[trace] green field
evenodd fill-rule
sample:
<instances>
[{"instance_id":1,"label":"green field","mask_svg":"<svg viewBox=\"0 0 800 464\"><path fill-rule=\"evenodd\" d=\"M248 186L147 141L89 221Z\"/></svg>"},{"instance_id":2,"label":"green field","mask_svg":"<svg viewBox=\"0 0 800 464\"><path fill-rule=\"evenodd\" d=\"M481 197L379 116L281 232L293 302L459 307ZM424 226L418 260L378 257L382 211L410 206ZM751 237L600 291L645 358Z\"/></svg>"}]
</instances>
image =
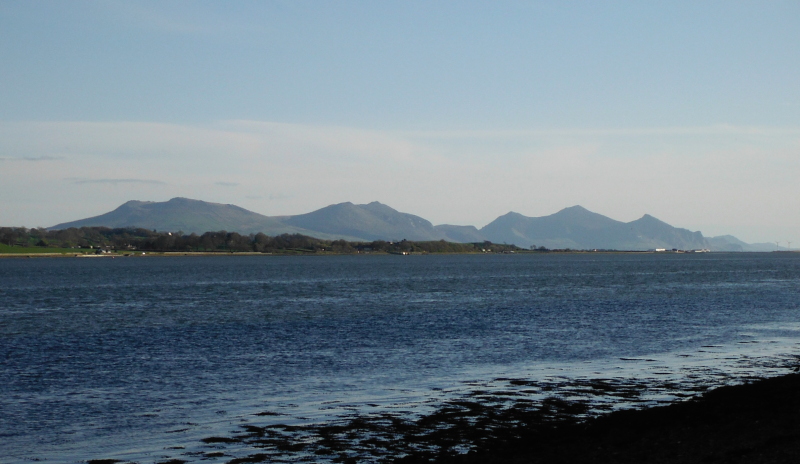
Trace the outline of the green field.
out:
<instances>
[{"instance_id":1,"label":"green field","mask_svg":"<svg viewBox=\"0 0 800 464\"><path fill-rule=\"evenodd\" d=\"M72 254L80 254L78 253L86 254L94 251L95 250L50 247L38 247L34 246L30 247L15 246L11 246L4 244L0 244L0 254L32 254L49 253Z\"/></svg>"}]
</instances>

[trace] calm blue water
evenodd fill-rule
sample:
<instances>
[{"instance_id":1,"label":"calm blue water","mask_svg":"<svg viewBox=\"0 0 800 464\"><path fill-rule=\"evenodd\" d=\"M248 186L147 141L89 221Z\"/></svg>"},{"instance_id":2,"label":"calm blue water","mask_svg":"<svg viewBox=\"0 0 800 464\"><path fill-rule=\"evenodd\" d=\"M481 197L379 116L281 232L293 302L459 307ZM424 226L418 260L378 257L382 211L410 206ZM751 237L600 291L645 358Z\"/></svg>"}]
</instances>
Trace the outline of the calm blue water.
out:
<instances>
[{"instance_id":1,"label":"calm blue water","mask_svg":"<svg viewBox=\"0 0 800 464\"><path fill-rule=\"evenodd\" d=\"M58 259L0 259L0 462L39 460L70 462L105 457L150 463L191 450L199 438L228 432L260 411L289 411L295 420L321 420L325 414L363 405L382 407L421 402L468 381L490 380L497 375L530 376L543 367L566 369L587 364L612 366L622 358L704 352L703 347L716 346L710 362L723 364L737 357L794 354L800 335L800 253L740 254L457 255L453 256L209 257Z\"/></svg>"}]
</instances>

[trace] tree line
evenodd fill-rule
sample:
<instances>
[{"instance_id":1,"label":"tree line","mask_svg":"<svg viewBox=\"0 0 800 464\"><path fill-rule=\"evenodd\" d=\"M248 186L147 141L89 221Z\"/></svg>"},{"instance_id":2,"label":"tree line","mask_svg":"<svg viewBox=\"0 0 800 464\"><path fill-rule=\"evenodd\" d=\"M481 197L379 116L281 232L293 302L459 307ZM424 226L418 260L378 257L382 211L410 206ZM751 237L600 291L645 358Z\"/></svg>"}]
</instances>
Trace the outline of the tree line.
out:
<instances>
[{"instance_id":1,"label":"tree line","mask_svg":"<svg viewBox=\"0 0 800 464\"><path fill-rule=\"evenodd\" d=\"M483 252L502 253L524 251L515 245L495 244L487 241L475 243L456 243L443 241L393 241L351 242L343 240L324 240L297 234L284 234L276 236L268 236L262 233L245 235L228 231L207 232L202 235L166 232L137 228L84 227L55 230L2 227L0 231L0 243L12 247L34 247L94 249L102 249L122 251L171 252L248 252L271 253L334 253L349 254L374 252L389 253L464 253Z\"/></svg>"}]
</instances>

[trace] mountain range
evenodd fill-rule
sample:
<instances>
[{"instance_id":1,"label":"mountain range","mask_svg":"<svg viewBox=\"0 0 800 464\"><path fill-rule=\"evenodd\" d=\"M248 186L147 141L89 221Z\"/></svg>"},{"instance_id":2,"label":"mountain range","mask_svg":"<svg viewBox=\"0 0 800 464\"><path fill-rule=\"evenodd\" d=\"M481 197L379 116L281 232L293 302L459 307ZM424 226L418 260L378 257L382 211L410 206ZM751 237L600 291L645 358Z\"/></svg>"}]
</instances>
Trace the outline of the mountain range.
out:
<instances>
[{"instance_id":1,"label":"mountain range","mask_svg":"<svg viewBox=\"0 0 800 464\"><path fill-rule=\"evenodd\" d=\"M265 216L234 205L213 203L183 198L174 198L164 202L129 201L107 214L56 225L50 229L100 226L113 228L132 227L197 234L222 230L244 234L259 233L274 235L297 233L322 239L342 239L350 241L397 240L404 239L418 241L441 240L466 243L487 241L511 244L526 248L543 246L552 249L650 250L659 248L688 250L707 249L714 251L772 251L772 244L748 244L732 236L704 237L701 233L674 227L647 214L637 220L625 223L590 211L580 206L573 206L544 217L528 217L511 211L480 229L473 226L436 225L418 216L401 212L378 202L358 205L348 202L331 205L309 213L289 216Z\"/></svg>"}]
</instances>

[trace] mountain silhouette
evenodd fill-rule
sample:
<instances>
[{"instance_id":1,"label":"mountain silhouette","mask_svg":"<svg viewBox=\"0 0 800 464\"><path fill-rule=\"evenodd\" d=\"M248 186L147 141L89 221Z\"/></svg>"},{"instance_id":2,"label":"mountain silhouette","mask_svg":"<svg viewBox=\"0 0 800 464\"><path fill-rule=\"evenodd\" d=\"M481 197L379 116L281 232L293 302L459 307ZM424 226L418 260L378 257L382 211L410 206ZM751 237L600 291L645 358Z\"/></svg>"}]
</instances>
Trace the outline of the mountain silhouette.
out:
<instances>
[{"instance_id":1,"label":"mountain silhouette","mask_svg":"<svg viewBox=\"0 0 800 464\"><path fill-rule=\"evenodd\" d=\"M368 241L379 240L396 241L404 239L418 241L443 240L462 243L488 241L515 245L526 248L534 246L555 249L649 250L654 249L710 249L716 251L772 251L772 244L748 244L730 236L705 238L702 233L674 227L648 214L628 223L615 220L576 205L543 217L528 217L513 211L501 216L479 230L473 226L434 225L429 221L413 214L400 212L382 203L356 204L349 202L330 205L309 213L290 216L265 216L234 205L213 203L184 198L174 198L165 202L129 201L112 211L95 217L59 224L50 229L64 229L72 227L99 226L114 228L135 227L158 230L201 234L208 231L224 231L246 234L264 233L268 235L292 234L297 233L322 239L343 239L351 241Z\"/></svg>"},{"instance_id":2,"label":"mountain silhouette","mask_svg":"<svg viewBox=\"0 0 800 464\"><path fill-rule=\"evenodd\" d=\"M322 231L329 234L356 237L369 241L376 240L408 240L427 241L445 239L445 234L435 229L430 222L422 218L411 214L399 212L388 206L377 202L359 205L348 202L328 206L310 213L287 217L286 224L311 230Z\"/></svg>"},{"instance_id":3,"label":"mountain silhouette","mask_svg":"<svg viewBox=\"0 0 800 464\"><path fill-rule=\"evenodd\" d=\"M512 212L500 217L480 230L488 240L499 243L513 243L521 247L542 246L549 248L635 250L664 249L704 249L710 246L701 233L673 227L649 215L628 223L617 221L579 206L573 206L548 216L538 217L528 217Z\"/></svg>"},{"instance_id":4,"label":"mountain silhouette","mask_svg":"<svg viewBox=\"0 0 800 464\"><path fill-rule=\"evenodd\" d=\"M72 227L94 227L99 226L113 228L135 227L163 231L182 231L186 233L203 233L209 231L233 231L246 234L262 232L271 235L286 233L298 233L310 235L312 231L287 225L279 218L265 216L234 205L214 203L178 197L164 202L129 201L112 211L95 217L64 223L51 227L51 229L66 229Z\"/></svg>"}]
</instances>

